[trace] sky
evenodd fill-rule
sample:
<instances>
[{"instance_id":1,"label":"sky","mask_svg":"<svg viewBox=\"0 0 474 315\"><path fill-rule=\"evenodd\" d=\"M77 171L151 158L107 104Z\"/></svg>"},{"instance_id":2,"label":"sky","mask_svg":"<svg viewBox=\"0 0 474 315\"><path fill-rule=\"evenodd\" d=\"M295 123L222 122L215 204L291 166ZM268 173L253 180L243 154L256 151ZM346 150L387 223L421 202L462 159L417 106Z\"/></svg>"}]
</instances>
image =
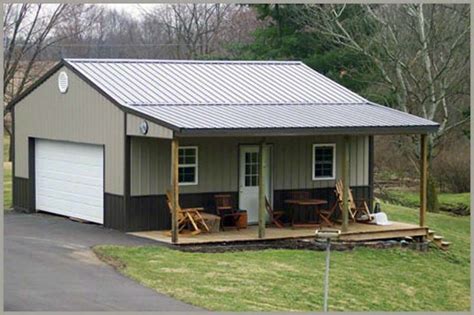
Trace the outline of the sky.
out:
<instances>
[{"instance_id":1,"label":"sky","mask_svg":"<svg viewBox=\"0 0 474 315\"><path fill-rule=\"evenodd\" d=\"M134 16L140 16L143 12L144 11L149 10L158 5L160 4L152 3L109 3L107 4L99 4L102 6L109 8L113 8L118 10L121 11L123 10Z\"/></svg>"}]
</instances>

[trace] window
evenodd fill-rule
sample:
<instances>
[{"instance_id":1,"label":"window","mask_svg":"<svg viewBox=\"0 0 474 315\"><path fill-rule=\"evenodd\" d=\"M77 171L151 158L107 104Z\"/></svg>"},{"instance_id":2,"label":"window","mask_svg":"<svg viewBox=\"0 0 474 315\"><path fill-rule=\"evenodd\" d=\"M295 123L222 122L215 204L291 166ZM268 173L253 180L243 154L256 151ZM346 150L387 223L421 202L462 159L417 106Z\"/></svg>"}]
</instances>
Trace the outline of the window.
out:
<instances>
[{"instance_id":1,"label":"window","mask_svg":"<svg viewBox=\"0 0 474 315\"><path fill-rule=\"evenodd\" d=\"M249 187L258 186L258 163L259 165L258 157L259 153L257 152L245 152L245 187Z\"/></svg>"},{"instance_id":2,"label":"window","mask_svg":"<svg viewBox=\"0 0 474 315\"><path fill-rule=\"evenodd\" d=\"M178 181L180 185L196 185L198 182L198 148L194 146L185 146L183 147L179 147L178 152Z\"/></svg>"},{"instance_id":3,"label":"window","mask_svg":"<svg viewBox=\"0 0 474 315\"><path fill-rule=\"evenodd\" d=\"M335 179L335 144L313 144L313 170L312 168L313 173L312 176L313 180Z\"/></svg>"}]
</instances>

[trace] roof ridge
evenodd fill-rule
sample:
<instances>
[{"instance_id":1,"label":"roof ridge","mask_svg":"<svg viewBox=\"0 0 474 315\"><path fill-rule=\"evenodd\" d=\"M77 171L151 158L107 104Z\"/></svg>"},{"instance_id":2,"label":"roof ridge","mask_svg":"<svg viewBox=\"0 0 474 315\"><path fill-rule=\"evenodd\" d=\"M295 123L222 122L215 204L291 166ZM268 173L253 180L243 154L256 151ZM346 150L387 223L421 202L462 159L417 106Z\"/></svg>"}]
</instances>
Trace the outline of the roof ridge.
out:
<instances>
[{"instance_id":1,"label":"roof ridge","mask_svg":"<svg viewBox=\"0 0 474 315\"><path fill-rule=\"evenodd\" d=\"M158 63L181 64L250 64L281 65L299 65L303 64L302 61L282 60L196 60L174 59L129 59L125 58L123 59L119 58L117 59L109 58L65 58L64 60L69 63Z\"/></svg>"},{"instance_id":2,"label":"roof ridge","mask_svg":"<svg viewBox=\"0 0 474 315\"><path fill-rule=\"evenodd\" d=\"M329 106L352 105L370 105L366 102L362 102L358 103L356 102L340 103L342 102L334 103L317 103L313 102L301 103L283 102L285 103L127 103L127 105L134 107L146 106L155 107L166 107L202 106L264 106Z\"/></svg>"}]
</instances>

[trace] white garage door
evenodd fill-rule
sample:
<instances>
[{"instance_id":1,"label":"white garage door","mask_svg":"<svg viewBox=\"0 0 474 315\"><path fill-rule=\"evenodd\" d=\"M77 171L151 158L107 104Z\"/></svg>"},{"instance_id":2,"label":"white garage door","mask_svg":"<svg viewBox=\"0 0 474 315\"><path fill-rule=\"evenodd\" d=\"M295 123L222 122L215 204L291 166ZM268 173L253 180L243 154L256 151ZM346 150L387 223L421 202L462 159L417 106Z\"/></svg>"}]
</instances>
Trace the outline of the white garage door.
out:
<instances>
[{"instance_id":1,"label":"white garage door","mask_svg":"<svg viewBox=\"0 0 474 315\"><path fill-rule=\"evenodd\" d=\"M103 146L56 141L44 140L37 139L35 145L36 209L57 214L74 217L97 223L103 223Z\"/></svg>"}]
</instances>

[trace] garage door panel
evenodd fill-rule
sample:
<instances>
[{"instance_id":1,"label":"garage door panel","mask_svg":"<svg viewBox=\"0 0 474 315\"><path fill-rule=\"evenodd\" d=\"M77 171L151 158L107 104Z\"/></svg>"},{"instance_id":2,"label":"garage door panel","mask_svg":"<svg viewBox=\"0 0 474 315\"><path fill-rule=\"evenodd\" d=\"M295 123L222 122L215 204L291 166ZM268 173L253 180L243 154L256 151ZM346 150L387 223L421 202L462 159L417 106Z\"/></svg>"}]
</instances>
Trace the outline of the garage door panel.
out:
<instances>
[{"instance_id":1,"label":"garage door panel","mask_svg":"<svg viewBox=\"0 0 474 315\"><path fill-rule=\"evenodd\" d=\"M36 140L35 149L35 157L36 209L77 218L99 223L103 223L103 188L104 184L103 175L103 147L94 145L45 140Z\"/></svg>"},{"instance_id":2,"label":"garage door panel","mask_svg":"<svg viewBox=\"0 0 474 315\"><path fill-rule=\"evenodd\" d=\"M62 209L62 213L57 213L59 214L72 216L77 217L77 213L80 213L82 219L85 216L98 218L102 217L98 213L102 208L95 205L91 205L86 203L79 203L75 201L70 199L66 199L58 198L58 196L50 196L44 195L42 198L38 207L37 206L38 210L43 210L43 207L49 207L55 209Z\"/></svg>"},{"instance_id":3,"label":"garage door panel","mask_svg":"<svg viewBox=\"0 0 474 315\"><path fill-rule=\"evenodd\" d=\"M47 192L59 193L57 194L66 193L85 198L89 197L98 198L102 199L103 192L101 191L99 186L72 185L67 185L63 182L55 182L48 180L43 180L45 181L37 180L37 187L36 192L39 197L42 191Z\"/></svg>"},{"instance_id":4,"label":"garage door panel","mask_svg":"<svg viewBox=\"0 0 474 315\"><path fill-rule=\"evenodd\" d=\"M70 153L73 152L76 157L75 162L75 164L82 165L95 165L100 166L101 163L94 158L92 158L89 156L84 156L84 152L78 152L70 150L69 150L65 153L61 152L60 154L50 155L44 154L37 156L38 159L53 160L53 161L62 162L67 162L65 163L71 162L67 159L70 157ZM88 151L88 154L93 154L93 151Z\"/></svg>"},{"instance_id":5,"label":"garage door panel","mask_svg":"<svg viewBox=\"0 0 474 315\"><path fill-rule=\"evenodd\" d=\"M79 164L79 165L69 161L70 162L42 158L44 159L37 159L37 169L41 170L38 174L45 172L57 172L62 174L81 175L79 176L93 177L98 179L103 177L102 171L103 169L102 165L98 166L94 165Z\"/></svg>"},{"instance_id":6,"label":"garage door panel","mask_svg":"<svg viewBox=\"0 0 474 315\"><path fill-rule=\"evenodd\" d=\"M42 202L42 197L49 198L55 198L61 200L69 201L74 202L80 204L84 204L94 206L98 205L102 200L102 193L97 193L85 196L86 195L79 195L73 191L69 192L63 191L59 191L55 189L43 188L39 188L37 193L40 197L39 200L40 204L47 205L47 203ZM39 206L37 203L37 209Z\"/></svg>"},{"instance_id":7,"label":"garage door panel","mask_svg":"<svg viewBox=\"0 0 474 315\"><path fill-rule=\"evenodd\" d=\"M62 215L74 217L93 222L99 223L103 220L103 216L98 215L98 212L103 210L99 207L93 207L85 205L81 206L78 206L77 203L67 202L53 198L45 198L44 200L48 205L49 208L56 209L61 209L60 211L50 210L43 210L43 208L38 207L38 210L45 211ZM79 217L78 212L81 212Z\"/></svg>"},{"instance_id":8,"label":"garage door panel","mask_svg":"<svg viewBox=\"0 0 474 315\"><path fill-rule=\"evenodd\" d=\"M83 188L92 187L96 187L98 188L103 187L103 182L96 177L84 176L76 176L73 174L65 174L60 172L48 171L46 172L42 172L37 174L37 180L40 182L51 181L51 184L59 183L60 184L66 182L76 186L81 185L86 187Z\"/></svg>"},{"instance_id":9,"label":"garage door panel","mask_svg":"<svg viewBox=\"0 0 474 315\"><path fill-rule=\"evenodd\" d=\"M94 169L95 166L96 169L102 167L102 161L88 161L84 160L80 161L78 156L76 155L75 155L75 159L73 163L65 157L61 159L48 157L42 156L44 157L36 157L37 161L41 162L44 161L48 163L52 162L70 166L75 167L85 167L89 168ZM70 154L69 158L70 156L75 154Z\"/></svg>"}]
</instances>

